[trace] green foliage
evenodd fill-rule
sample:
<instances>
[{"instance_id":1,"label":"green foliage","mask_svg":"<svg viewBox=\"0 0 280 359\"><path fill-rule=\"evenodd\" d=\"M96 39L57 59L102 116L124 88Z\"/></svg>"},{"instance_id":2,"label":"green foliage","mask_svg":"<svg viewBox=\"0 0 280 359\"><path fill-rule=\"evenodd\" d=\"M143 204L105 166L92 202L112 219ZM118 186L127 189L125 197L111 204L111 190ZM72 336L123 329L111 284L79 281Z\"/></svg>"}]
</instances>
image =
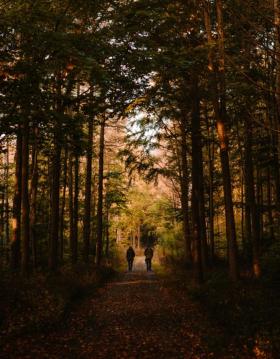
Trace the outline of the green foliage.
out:
<instances>
[{"instance_id":1,"label":"green foliage","mask_svg":"<svg viewBox=\"0 0 280 359\"><path fill-rule=\"evenodd\" d=\"M181 249L182 254L184 250L183 245L182 226L180 222L180 225L177 225L174 227L169 228L165 226L158 229L157 233L158 233L159 240L159 244L163 247L168 250L172 253L172 250L177 249Z\"/></svg>"},{"instance_id":2,"label":"green foliage","mask_svg":"<svg viewBox=\"0 0 280 359\"><path fill-rule=\"evenodd\" d=\"M122 172L121 172L117 170L112 170L112 171L105 173L107 174L103 177L106 179L106 185L105 204L106 208L110 209L114 214L118 214L121 209L126 208L127 197L126 196L125 179Z\"/></svg>"}]
</instances>

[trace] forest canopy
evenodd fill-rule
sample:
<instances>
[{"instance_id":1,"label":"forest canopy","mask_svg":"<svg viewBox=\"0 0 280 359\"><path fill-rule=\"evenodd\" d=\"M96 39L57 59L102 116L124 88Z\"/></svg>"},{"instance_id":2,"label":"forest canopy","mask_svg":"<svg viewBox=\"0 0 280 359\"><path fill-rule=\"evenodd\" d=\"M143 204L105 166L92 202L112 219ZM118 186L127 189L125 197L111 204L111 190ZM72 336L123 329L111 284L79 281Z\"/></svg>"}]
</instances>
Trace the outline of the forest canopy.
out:
<instances>
[{"instance_id":1,"label":"forest canopy","mask_svg":"<svg viewBox=\"0 0 280 359\"><path fill-rule=\"evenodd\" d=\"M19 1L1 1L0 36L1 61L0 72L0 132L0 192L0 215L1 257L3 265L26 273L37 268L58 269L64 262L91 261L98 265L113 252L121 229L135 205L128 195L129 190L145 191L158 205L158 216L167 218L164 236L162 227L156 235L157 240L163 247L167 237L168 247L175 249L180 258L193 267L196 280L201 283L205 271L219 257L228 261L230 279L237 280L244 264L256 278L261 275L261 258L271 251L277 251L279 239L280 188L279 169L279 93L280 89L279 64L279 1L202 0L192 1L147 0L131 1ZM125 241L140 234L145 221L141 219L129 232L126 228ZM139 186L142 180L155 184L162 189L162 198L157 199L154 189ZM150 214L145 214L146 225L155 228Z\"/></svg>"},{"instance_id":2,"label":"forest canopy","mask_svg":"<svg viewBox=\"0 0 280 359\"><path fill-rule=\"evenodd\" d=\"M141 358L275 358L279 356L280 176L280 0L0 0L0 341L5 340L3 353L14 358L48 357L55 358L64 357L103 358Z\"/></svg>"}]
</instances>

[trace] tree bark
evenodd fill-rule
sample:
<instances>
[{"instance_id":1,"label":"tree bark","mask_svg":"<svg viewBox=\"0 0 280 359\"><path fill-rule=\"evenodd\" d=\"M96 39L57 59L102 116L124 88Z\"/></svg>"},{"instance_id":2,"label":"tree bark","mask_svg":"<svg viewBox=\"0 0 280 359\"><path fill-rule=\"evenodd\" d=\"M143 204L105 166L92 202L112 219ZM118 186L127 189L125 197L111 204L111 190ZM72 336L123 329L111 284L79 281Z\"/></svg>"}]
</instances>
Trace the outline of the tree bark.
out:
<instances>
[{"instance_id":1,"label":"tree bark","mask_svg":"<svg viewBox=\"0 0 280 359\"><path fill-rule=\"evenodd\" d=\"M198 96L198 92L199 90L197 85L197 81L196 77L193 81L193 92L191 97L193 98L193 113L192 115L197 122L194 127L196 132L195 135L196 135L197 157L198 157L197 168L199 179L198 186L199 184L199 207L200 229L201 251L202 261L203 267L206 268L209 264L209 260L207 240L206 226L205 209L204 186L203 160L202 146L201 135L200 107L200 100Z\"/></svg>"},{"instance_id":2,"label":"tree bark","mask_svg":"<svg viewBox=\"0 0 280 359\"><path fill-rule=\"evenodd\" d=\"M73 213L73 231L72 260L72 264L76 264L78 259L78 230L79 210L79 155L77 154L75 155L74 170L74 192Z\"/></svg>"},{"instance_id":3,"label":"tree bark","mask_svg":"<svg viewBox=\"0 0 280 359\"><path fill-rule=\"evenodd\" d=\"M58 266L58 253L59 231L59 211L60 189L60 180L61 158L61 154L60 131L59 124L56 124L57 128L55 129L54 144L54 150L52 168L52 174L51 205L51 210L50 221L51 225L50 232L50 240L49 263L49 268L53 271L57 270Z\"/></svg>"},{"instance_id":4,"label":"tree bark","mask_svg":"<svg viewBox=\"0 0 280 359\"><path fill-rule=\"evenodd\" d=\"M9 196L9 185L10 169L9 171L10 165L10 156L9 141L7 141L6 160L5 167L6 165L5 172L5 236L6 248L10 241L10 215Z\"/></svg>"},{"instance_id":5,"label":"tree bark","mask_svg":"<svg viewBox=\"0 0 280 359\"><path fill-rule=\"evenodd\" d=\"M275 54L276 72L275 91L276 113L276 121L274 121L274 128L279 130L280 126L280 0L274 0L274 14L275 36L274 35L275 43ZM278 227L280 224L280 184L279 161L279 152L280 148L279 143L279 133L272 133L273 154L274 162L275 191L276 207Z\"/></svg>"},{"instance_id":6,"label":"tree bark","mask_svg":"<svg viewBox=\"0 0 280 359\"><path fill-rule=\"evenodd\" d=\"M193 259L194 267L195 279L198 284L201 284L203 280L202 259L202 240L201 211L201 207L200 203L201 199L201 169L200 171L201 162L201 145L200 122L199 100L196 95L197 89L197 84L191 96L193 102L192 117L192 122L191 120L192 128L192 195L192 215L193 235L192 235L194 246L194 250Z\"/></svg>"},{"instance_id":7,"label":"tree bark","mask_svg":"<svg viewBox=\"0 0 280 359\"><path fill-rule=\"evenodd\" d=\"M34 142L32 148L32 168L31 185L30 208L30 238L32 250L32 255L33 267L36 268L37 266L37 241L35 227L37 220L36 211L37 213L37 203L38 181L39 178L38 173L38 127L35 126L33 129Z\"/></svg>"},{"instance_id":8,"label":"tree bark","mask_svg":"<svg viewBox=\"0 0 280 359\"><path fill-rule=\"evenodd\" d=\"M254 276L258 278L261 274L259 255L259 234L257 222L257 213L255 195L255 189L253 169L252 150L252 128L248 118L246 118L245 121L245 168L246 188L248 204L250 211L250 226L251 238L253 254L253 261L252 266Z\"/></svg>"},{"instance_id":9,"label":"tree bark","mask_svg":"<svg viewBox=\"0 0 280 359\"><path fill-rule=\"evenodd\" d=\"M103 252L103 196L103 182L104 178L103 174L104 170L104 155L105 133L105 119L102 119L100 126L100 130L99 153L99 163L98 186L98 192L97 215L97 245L96 262L98 266L100 266Z\"/></svg>"},{"instance_id":10,"label":"tree bark","mask_svg":"<svg viewBox=\"0 0 280 359\"><path fill-rule=\"evenodd\" d=\"M246 248L246 244L244 226L244 202L245 204L244 197L244 179L243 170L241 170L241 175L240 173L241 179L241 238L243 255L245 254Z\"/></svg>"},{"instance_id":11,"label":"tree bark","mask_svg":"<svg viewBox=\"0 0 280 359\"><path fill-rule=\"evenodd\" d=\"M84 256L84 260L87 264L89 261L90 237L91 233L91 216L92 184L92 170L93 148L93 121L91 118L88 123L88 141L87 145L86 164L86 172L85 195L85 202L84 207L85 205L84 220L84 247L83 252Z\"/></svg>"},{"instance_id":12,"label":"tree bark","mask_svg":"<svg viewBox=\"0 0 280 359\"><path fill-rule=\"evenodd\" d=\"M109 208L106 208L106 226L105 230L106 238L106 246L105 253L107 260L109 257L110 240L109 231L110 227L109 222Z\"/></svg>"},{"instance_id":13,"label":"tree bark","mask_svg":"<svg viewBox=\"0 0 280 359\"><path fill-rule=\"evenodd\" d=\"M11 246L11 267L13 271L19 270L20 265L21 253L20 249L21 245L21 209L22 189L21 185L22 179L22 130L21 126L18 126L17 134L16 149L15 160L16 164L15 179L15 188L13 202L13 213L12 226L13 232Z\"/></svg>"},{"instance_id":14,"label":"tree bark","mask_svg":"<svg viewBox=\"0 0 280 359\"><path fill-rule=\"evenodd\" d=\"M21 264L22 272L26 274L29 270L30 262L30 216L29 191L29 185L28 187L29 179L29 131L30 133L29 124L29 120L25 118L23 125L23 130L22 153L22 213L22 262Z\"/></svg>"},{"instance_id":15,"label":"tree bark","mask_svg":"<svg viewBox=\"0 0 280 359\"><path fill-rule=\"evenodd\" d=\"M93 173L92 192L92 218L94 218L95 219L92 224L92 242L93 242L91 247L96 261L96 257L97 253L96 254L97 248L97 225L96 221L97 217L97 204L98 198L97 200L98 192L98 180L97 169L96 172L96 174L94 169L93 168Z\"/></svg>"},{"instance_id":16,"label":"tree bark","mask_svg":"<svg viewBox=\"0 0 280 359\"><path fill-rule=\"evenodd\" d=\"M65 221L64 217L65 215L66 195L67 181L68 161L68 151L67 144L64 151L63 176L63 188L61 205L60 214L60 233L59 237L60 249L60 261L63 262L64 252L64 229Z\"/></svg>"},{"instance_id":17,"label":"tree bark","mask_svg":"<svg viewBox=\"0 0 280 359\"><path fill-rule=\"evenodd\" d=\"M221 169L222 167L223 185L225 206L226 226L226 231L228 246L229 276L235 282L238 278L238 254L236 237L235 222L232 197L232 188L230 171L228 147L228 138L226 128L226 103L225 94L226 90L225 81L225 67L224 44L224 35L222 13L222 0L217 0L216 3L217 23L219 63L219 93L218 88L213 59L213 50L210 48L209 57L210 83L212 87L212 99L215 117L216 119L216 125L220 149ZM206 0L204 3L205 26L209 45L212 46L213 44L211 29L210 10L210 3ZM217 96L218 92L221 96Z\"/></svg>"},{"instance_id":18,"label":"tree bark","mask_svg":"<svg viewBox=\"0 0 280 359\"><path fill-rule=\"evenodd\" d=\"M1 255L0 253L0 258L4 257L5 256L1 253L4 253L4 249L5 225L5 190L3 187L1 190L0 210L0 249ZM0 183L4 183L5 179L4 160L4 155L1 154L0 157L0 168L1 172Z\"/></svg>"},{"instance_id":19,"label":"tree bark","mask_svg":"<svg viewBox=\"0 0 280 359\"><path fill-rule=\"evenodd\" d=\"M50 211L50 232L49 255L49 269L55 272L58 268L58 259L59 237L59 230L60 200L60 180L61 162L62 142L61 144L62 136L62 126L60 121L56 120L54 131L54 145L52 162L51 171L51 187L50 194L51 192ZM62 97L62 80L60 72L57 76L56 93L56 110L58 115L63 115L65 110Z\"/></svg>"},{"instance_id":20,"label":"tree bark","mask_svg":"<svg viewBox=\"0 0 280 359\"><path fill-rule=\"evenodd\" d=\"M267 169L267 207L268 219L269 231L269 235L271 240L274 240L275 236L274 235L274 226L272 209L272 205L271 186L272 188L271 179L271 169L269 166Z\"/></svg>"},{"instance_id":21,"label":"tree bark","mask_svg":"<svg viewBox=\"0 0 280 359\"><path fill-rule=\"evenodd\" d=\"M74 242L74 193L74 189L73 170L73 155L71 152L69 160L69 173L68 177L69 195L69 213L70 231L70 235L69 239L70 243L71 261L72 261L73 254L75 245Z\"/></svg>"},{"instance_id":22,"label":"tree bark","mask_svg":"<svg viewBox=\"0 0 280 359\"><path fill-rule=\"evenodd\" d=\"M207 113L207 108L206 111L206 116L205 114L207 130L208 138L208 158L209 180L209 229L210 259L212 264L213 264L215 257L215 246L214 225L214 215L215 217L214 210L214 149L215 145L214 140L214 131L211 125L210 125Z\"/></svg>"},{"instance_id":23,"label":"tree bark","mask_svg":"<svg viewBox=\"0 0 280 359\"><path fill-rule=\"evenodd\" d=\"M189 196L188 183L189 182L188 177L187 143L187 139L186 122L185 114L184 114L180 121L180 128L181 140L180 144L181 149L180 153L181 159L181 174L180 178L181 196L181 201L183 221L183 230L185 246L185 251L186 261L189 266L192 262L191 241L190 235L189 214L189 209L188 200Z\"/></svg>"},{"instance_id":24,"label":"tree bark","mask_svg":"<svg viewBox=\"0 0 280 359\"><path fill-rule=\"evenodd\" d=\"M256 227L259 234L259 239L263 238L264 227L263 214L263 204L264 200L263 195L262 172L261 163L260 165L259 161L256 166L257 167L256 172L256 190L257 194L256 203L256 215L257 213L256 220Z\"/></svg>"}]
</instances>

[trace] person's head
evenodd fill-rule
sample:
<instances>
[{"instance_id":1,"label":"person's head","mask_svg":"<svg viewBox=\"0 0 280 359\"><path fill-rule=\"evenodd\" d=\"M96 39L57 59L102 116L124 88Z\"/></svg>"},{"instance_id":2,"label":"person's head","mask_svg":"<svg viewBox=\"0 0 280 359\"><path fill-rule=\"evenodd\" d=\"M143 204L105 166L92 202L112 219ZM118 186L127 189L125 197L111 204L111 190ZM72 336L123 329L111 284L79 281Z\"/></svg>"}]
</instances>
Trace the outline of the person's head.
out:
<instances>
[{"instance_id":1,"label":"person's head","mask_svg":"<svg viewBox=\"0 0 280 359\"><path fill-rule=\"evenodd\" d=\"M129 246L129 249L133 249L132 246Z\"/></svg>"}]
</instances>

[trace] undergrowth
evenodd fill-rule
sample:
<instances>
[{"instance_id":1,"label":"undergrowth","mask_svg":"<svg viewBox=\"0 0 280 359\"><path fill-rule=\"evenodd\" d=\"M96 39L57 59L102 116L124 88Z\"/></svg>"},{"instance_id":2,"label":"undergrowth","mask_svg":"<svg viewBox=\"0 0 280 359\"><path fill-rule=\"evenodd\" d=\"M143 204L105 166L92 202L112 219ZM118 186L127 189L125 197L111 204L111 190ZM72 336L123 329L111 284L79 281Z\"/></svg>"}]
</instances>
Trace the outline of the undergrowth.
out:
<instances>
[{"instance_id":1,"label":"undergrowth","mask_svg":"<svg viewBox=\"0 0 280 359\"><path fill-rule=\"evenodd\" d=\"M74 269L69 267L62 268L59 273L51 274L38 273L31 275L27 278L16 275L7 275L1 278L0 283L0 336L6 338L10 338L14 336L18 336L40 330L46 330L61 323L75 304L93 292L114 274L112 267L102 267L98 269L94 267L78 266Z\"/></svg>"},{"instance_id":2,"label":"undergrowth","mask_svg":"<svg viewBox=\"0 0 280 359\"><path fill-rule=\"evenodd\" d=\"M175 286L181 290L187 291L190 298L199 305L209 322L221 329L222 338L207 338L208 342L210 346L219 346L219 348L212 348L221 351L222 347L227 348L231 345L242 348L247 352L252 354L260 358L276 358L280 350L280 310L279 306L280 288L280 279L279 275L280 265L280 252L278 248L272 247L262 259L263 276L257 280L249 276L247 271L241 272L240 280L236 283L232 283L228 278L226 265L221 262L217 266L207 270L204 283L200 286L194 284L191 271L185 267L182 263L176 262L169 264L165 271L160 273L163 279L167 281L169 285Z\"/></svg>"}]
</instances>

